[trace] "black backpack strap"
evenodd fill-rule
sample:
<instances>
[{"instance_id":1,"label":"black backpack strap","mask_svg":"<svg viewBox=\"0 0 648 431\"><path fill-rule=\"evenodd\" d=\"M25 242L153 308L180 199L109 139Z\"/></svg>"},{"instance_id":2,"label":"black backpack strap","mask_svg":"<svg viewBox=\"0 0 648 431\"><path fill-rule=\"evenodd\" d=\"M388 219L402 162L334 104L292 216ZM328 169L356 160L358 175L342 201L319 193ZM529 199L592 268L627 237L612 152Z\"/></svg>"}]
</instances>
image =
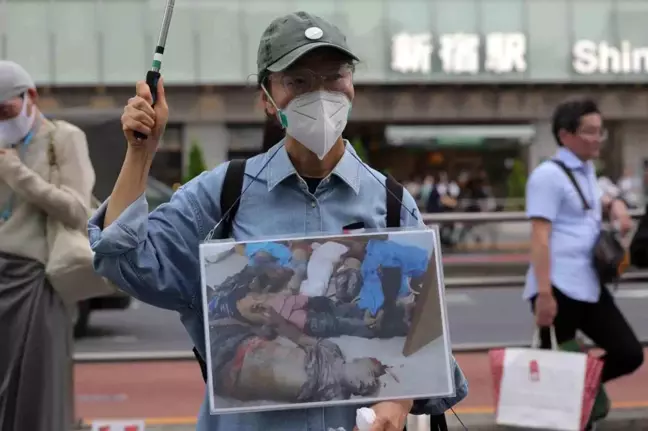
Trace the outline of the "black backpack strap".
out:
<instances>
[{"instance_id":1,"label":"black backpack strap","mask_svg":"<svg viewBox=\"0 0 648 431\"><path fill-rule=\"evenodd\" d=\"M202 376L204 382L207 382L208 375L207 374L207 367L206 363L203 359L200 354L194 346L193 351L193 353L200 367Z\"/></svg>"},{"instance_id":2,"label":"black backpack strap","mask_svg":"<svg viewBox=\"0 0 648 431\"><path fill-rule=\"evenodd\" d=\"M229 238L231 234L233 221L240 205L240 199L245 175L246 159L234 159L229 162L226 172L221 191L220 206L221 210L221 214L225 214L231 207L231 210L223 220L221 234L221 238Z\"/></svg>"},{"instance_id":3,"label":"black backpack strap","mask_svg":"<svg viewBox=\"0 0 648 431\"><path fill-rule=\"evenodd\" d=\"M386 228L396 228L401 226L401 204L403 197L404 189L402 185L395 180L389 173L386 178Z\"/></svg>"},{"instance_id":4,"label":"black backpack strap","mask_svg":"<svg viewBox=\"0 0 648 431\"><path fill-rule=\"evenodd\" d=\"M226 171L221 191L220 206L221 210L221 214L225 214L231 207L231 210L223 220L221 234L221 238L229 238L232 230L232 224L240 205L240 199L245 175L246 159L236 159L230 161ZM203 379L206 383L208 377L207 370L207 366L205 361L194 346L193 353L200 367Z\"/></svg>"},{"instance_id":5,"label":"black backpack strap","mask_svg":"<svg viewBox=\"0 0 648 431\"><path fill-rule=\"evenodd\" d=\"M431 415L430 418L430 430L433 431L448 431L448 428L446 419L445 414L441 414L439 415Z\"/></svg>"},{"instance_id":6,"label":"black backpack strap","mask_svg":"<svg viewBox=\"0 0 648 431\"><path fill-rule=\"evenodd\" d=\"M568 177L571 183L572 183L580 197L584 210L587 211L591 209L591 207L587 201L577 181L574 176L572 171L561 161L556 159L552 159L553 164L554 163L562 169Z\"/></svg>"}]
</instances>

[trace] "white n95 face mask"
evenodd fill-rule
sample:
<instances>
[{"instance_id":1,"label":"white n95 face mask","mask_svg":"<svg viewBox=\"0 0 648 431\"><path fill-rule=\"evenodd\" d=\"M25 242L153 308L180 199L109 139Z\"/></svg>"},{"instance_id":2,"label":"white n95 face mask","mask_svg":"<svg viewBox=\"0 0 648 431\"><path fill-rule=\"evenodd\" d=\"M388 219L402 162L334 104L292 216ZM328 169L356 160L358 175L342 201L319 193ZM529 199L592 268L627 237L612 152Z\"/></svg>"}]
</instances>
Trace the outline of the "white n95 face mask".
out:
<instances>
[{"instance_id":1,"label":"white n95 face mask","mask_svg":"<svg viewBox=\"0 0 648 431\"><path fill-rule=\"evenodd\" d=\"M19 142L26 137L33 126L36 115L36 109L32 109L31 115L27 116L28 95L23 96L23 103L21 111L19 115L10 119L0 121L0 147L8 147Z\"/></svg>"},{"instance_id":2,"label":"white n95 face mask","mask_svg":"<svg viewBox=\"0 0 648 431\"><path fill-rule=\"evenodd\" d=\"M279 111L279 119L287 133L316 155L321 161L331 149L346 127L351 107L351 102L347 96L341 93L322 91L315 91L296 97L283 109Z\"/></svg>"}]
</instances>

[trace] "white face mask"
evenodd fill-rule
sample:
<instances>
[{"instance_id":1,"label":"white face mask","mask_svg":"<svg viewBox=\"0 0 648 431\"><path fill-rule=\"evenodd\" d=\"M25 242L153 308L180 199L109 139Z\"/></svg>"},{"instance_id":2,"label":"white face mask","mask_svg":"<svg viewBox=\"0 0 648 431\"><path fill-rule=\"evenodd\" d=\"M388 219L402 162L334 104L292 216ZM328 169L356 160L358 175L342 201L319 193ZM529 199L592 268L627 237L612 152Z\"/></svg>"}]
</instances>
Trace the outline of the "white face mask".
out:
<instances>
[{"instance_id":1,"label":"white face mask","mask_svg":"<svg viewBox=\"0 0 648 431\"><path fill-rule=\"evenodd\" d=\"M26 94L23 99L23 105L19 115L10 119L0 121L0 147L8 147L17 143L26 137L33 126L36 115L36 109L32 108L31 116L27 116L27 102L29 98Z\"/></svg>"},{"instance_id":2,"label":"white face mask","mask_svg":"<svg viewBox=\"0 0 648 431\"><path fill-rule=\"evenodd\" d=\"M315 91L297 97L290 102L283 110L279 110L279 119L287 133L315 154L321 160L326 156L342 133L346 126L351 107L351 102L346 95L337 92Z\"/></svg>"}]
</instances>

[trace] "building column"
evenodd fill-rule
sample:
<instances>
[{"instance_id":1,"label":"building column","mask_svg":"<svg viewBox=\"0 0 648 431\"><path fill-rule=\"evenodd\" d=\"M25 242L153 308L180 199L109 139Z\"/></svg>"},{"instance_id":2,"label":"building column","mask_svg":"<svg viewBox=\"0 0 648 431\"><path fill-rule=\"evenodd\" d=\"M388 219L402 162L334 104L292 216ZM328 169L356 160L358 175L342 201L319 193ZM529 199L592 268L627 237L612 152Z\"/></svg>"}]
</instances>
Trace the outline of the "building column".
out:
<instances>
[{"instance_id":1,"label":"building column","mask_svg":"<svg viewBox=\"0 0 648 431\"><path fill-rule=\"evenodd\" d=\"M642 189L640 192L641 201L645 204L648 199L648 169L645 167L648 166L648 124L640 121L629 121L627 122L621 122L615 132L615 147L613 151L621 152L622 166L622 171L628 170L633 177L639 180Z\"/></svg>"},{"instance_id":2,"label":"building column","mask_svg":"<svg viewBox=\"0 0 648 431\"><path fill-rule=\"evenodd\" d=\"M551 131L551 123L548 121L540 121L535 124L535 135L529 149L528 167L530 172L544 160L553 156L557 149L557 145Z\"/></svg>"},{"instance_id":3,"label":"building column","mask_svg":"<svg viewBox=\"0 0 648 431\"><path fill-rule=\"evenodd\" d=\"M622 153L622 169L631 169L635 175L639 176L643 175L644 163L648 161L648 126L645 122L633 121L620 123L615 134L614 151L618 151Z\"/></svg>"},{"instance_id":4,"label":"building column","mask_svg":"<svg viewBox=\"0 0 648 431\"><path fill-rule=\"evenodd\" d=\"M183 158L184 162L183 170L183 174L186 174L189 161L189 153L194 143L198 144L202 150L206 167L211 170L227 160L228 151L230 140L229 133L226 124L209 122L189 122L184 125L183 142Z\"/></svg>"}]
</instances>

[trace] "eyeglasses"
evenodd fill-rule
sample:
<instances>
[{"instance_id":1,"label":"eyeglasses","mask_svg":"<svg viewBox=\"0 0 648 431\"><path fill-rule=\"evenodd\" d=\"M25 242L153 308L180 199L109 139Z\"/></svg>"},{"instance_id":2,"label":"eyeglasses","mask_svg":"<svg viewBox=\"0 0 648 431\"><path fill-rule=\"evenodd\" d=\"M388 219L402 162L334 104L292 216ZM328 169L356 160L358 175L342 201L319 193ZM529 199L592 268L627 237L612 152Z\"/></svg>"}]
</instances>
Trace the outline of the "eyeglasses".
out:
<instances>
[{"instance_id":1,"label":"eyeglasses","mask_svg":"<svg viewBox=\"0 0 648 431\"><path fill-rule=\"evenodd\" d=\"M343 64L338 68L322 71L316 71L303 68L291 70L270 76L270 79L281 83L286 91L295 96L318 90L322 88L335 92L342 92L346 90L351 82L355 67L351 64Z\"/></svg>"},{"instance_id":2,"label":"eyeglasses","mask_svg":"<svg viewBox=\"0 0 648 431\"><path fill-rule=\"evenodd\" d=\"M577 132L576 134L584 139L588 139L593 140L597 139L601 141L606 141L609 135L608 130L603 128L604 129L584 129Z\"/></svg>"}]
</instances>

